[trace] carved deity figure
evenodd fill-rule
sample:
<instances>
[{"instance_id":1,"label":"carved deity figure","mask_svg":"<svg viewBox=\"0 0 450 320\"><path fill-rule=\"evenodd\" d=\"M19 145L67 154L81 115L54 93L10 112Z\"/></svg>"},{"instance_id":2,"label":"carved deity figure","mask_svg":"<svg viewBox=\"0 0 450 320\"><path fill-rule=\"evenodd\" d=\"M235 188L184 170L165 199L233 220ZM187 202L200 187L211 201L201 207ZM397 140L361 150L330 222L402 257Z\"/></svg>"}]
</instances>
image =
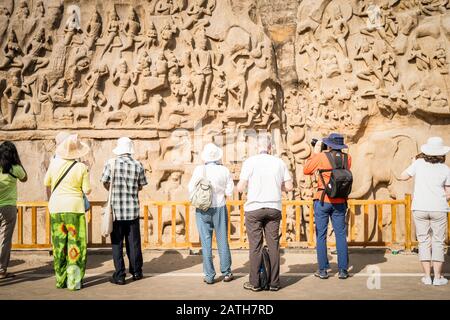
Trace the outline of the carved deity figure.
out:
<instances>
[{"instance_id":1,"label":"carved deity figure","mask_svg":"<svg viewBox=\"0 0 450 320\"><path fill-rule=\"evenodd\" d=\"M51 51L52 49L50 36L46 37L44 28L41 28L35 35L32 40L26 48L25 52L26 54L23 58L23 65L22 73L26 72L28 68L31 68L33 72L45 67L49 64L49 58L44 57L47 51Z\"/></svg>"},{"instance_id":2,"label":"carved deity figure","mask_svg":"<svg viewBox=\"0 0 450 320\"><path fill-rule=\"evenodd\" d=\"M65 24L64 30L65 36L64 45L67 46L71 44L73 39L74 35L81 31L81 27L79 18L77 13L75 9L74 9L68 18Z\"/></svg>"},{"instance_id":3,"label":"carved deity figure","mask_svg":"<svg viewBox=\"0 0 450 320\"><path fill-rule=\"evenodd\" d=\"M31 90L28 83L22 83L21 77L17 75L13 77L10 85L6 87L4 93L7 98L8 110L8 116L7 120L9 124L12 124L15 115L18 107L24 107L24 112L28 113L31 105L29 100L24 100L24 94L31 95Z\"/></svg>"},{"instance_id":4,"label":"carved deity figure","mask_svg":"<svg viewBox=\"0 0 450 320\"><path fill-rule=\"evenodd\" d=\"M346 44L346 39L349 33L349 27L347 21L343 16L339 7L335 12L333 20L329 19L327 23L326 28L331 28L332 32L332 37L338 44L343 51L344 55L348 57L348 52Z\"/></svg>"},{"instance_id":5,"label":"carved deity figure","mask_svg":"<svg viewBox=\"0 0 450 320\"><path fill-rule=\"evenodd\" d=\"M415 107L418 108L425 108L430 107L431 103L431 95L427 89L426 85L422 82L419 86L419 89L413 97L415 102Z\"/></svg>"},{"instance_id":6,"label":"carved deity figure","mask_svg":"<svg viewBox=\"0 0 450 320\"><path fill-rule=\"evenodd\" d=\"M100 107L102 107L107 103L107 99L103 92L104 87L104 83L106 79L109 74L109 70L106 64L104 64L99 67L92 70L87 76L84 81L88 87L86 88L84 96L91 92L91 94L88 99L88 104L93 105L94 109L100 110Z\"/></svg>"},{"instance_id":7,"label":"carved deity figure","mask_svg":"<svg viewBox=\"0 0 450 320\"><path fill-rule=\"evenodd\" d=\"M144 47L144 49L149 50L153 47L157 46L158 40L158 34L155 26L153 22L150 22L148 29L145 35L140 36L136 38L136 42L140 43L136 46L136 50L137 52L140 48Z\"/></svg>"},{"instance_id":8,"label":"carved deity figure","mask_svg":"<svg viewBox=\"0 0 450 320\"><path fill-rule=\"evenodd\" d=\"M155 9L155 13L159 15L167 15L172 14L173 0L159 0L156 4Z\"/></svg>"},{"instance_id":9,"label":"carved deity figure","mask_svg":"<svg viewBox=\"0 0 450 320\"><path fill-rule=\"evenodd\" d=\"M226 107L227 94L228 90L226 81L225 80L225 74L223 71L219 73L219 77L216 79L213 92L214 101L211 110L220 111L225 111Z\"/></svg>"},{"instance_id":10,"label":"carved deity figure","mask_svg":"<svg viewBox=\"0 0 450 320\"><path fill-rule=\"evenodd\" d=\"M24 47L26 38L29 33L32 32L32 28L30 16L30 12L28 4L26 0L21 0L17 9L14 16L12 23L12 28L16 33L18 37L19 46Z\"/></svg>"},{"instance_id":11,"label":"carved deity figure","mask_svg":"<svg viewBox=\"0 0 450 320\"><path fill-rule=\"evenodd\" d=\"M177 28L175 24L168 21L163 25L163 26L160 32L160 46L161 46L164 51L173 39L177 31Z\"/></svg>"},{"instance_id":12,"label":"carved deity figure","mask_svg":"<svg viewBox=\"0 0 450 320\"><path fill-rule=\"evenodd\" d=\"M4 35L6 34L9 24L10 17L10 13L8 9L5 7L0 7L0 44L3 43Z\"/></svg>"},{"instance_id":13,"label":"carved deity figure","mask_svg":"<svg viewBox=\"0 0 450 320\"><path fill-rule=\"evenodd\" d=\"M132 8L131 7L129 15L127 19L124 24L122 31L124 34L126 38L126 40L123 45L122 49L120 51L122 52L132 48L136 40L136 38L139 34L141 29L141 26L136 11Z\"/></svg>"},{"instance_id":14,"label":"carved deity figure","mask_svg":"<svg viewBox=\"0 0 450 320\"><path fill-rule=\"evenodd\" d=\"M235 81L231 83L228 87L231 94L239 101L239 105L241 110L245 110L245 103L247 92L247 75L250 68L254 65L255 61L251 58L249 54L244 54L237 52L232 56L231 61L235 69L236 75L237 75Z\"/></svg>"},{"instance_id":15,"label":"carved deity figure","mask_svg":"<svg viewBox=\"0 0 450 320\"><path fill-rule=\"evenodd\" d=\"M194 101L195 101L194 92L194 87L190 79L186 77L181 77L180 86L178 87L177 96L179 102L177 110L174 110L178 113L185 114L189 107L191 107Z\"/></svg>"},{"instance_id":16,"label":"carved deity figure","mask_svg":"<svg viewBox=\"0 0 450 320\"><path fill-rule=\"evenodd\" d=\"M270 131L270 127L275 123L279 122L280 120L279 116L277 115L277 111L275 107L276 101L276 89L271 89L270 87L266 87L262 99L262 120L261 124L268 127L266 128Z\"/></svg>"},{"instance_id":17,"label":"carved deity figure","mask_svg":"<svg viewBox=\"0 0 450 320\"><path fill-rule=\"evenodd\" d=\"M449 106L447 97L444 95L439 87L435 87L432 92L431 99L431 107L434 108L448 108L448 106Z\"/></svg>"},{"instance_id":18,"label":"carved deity figure","mask_svg":"<svg viewBox=\"0 0 450 320\"><path fill-rule=\"evenodd\" d=\"M357 51L357 55L353 58L356 60L361 60L365 62L366 68L362 71L357 74L357 77L364 80L371 81L371 77L372 75L376 77L378 81L376 85L377 88L384 87L384 81L382 73L380 70L380 58L373 48L369 41L365 41L360 47Z\"/></svg>"},{"instance_id":19,"label":"carved deity figure","mask_svg":"<svg viewBox=\"0 0 450 320\"><path fill-rule=\"evenodd\" d=\"M35 14L34 15L36 19L40 19L44 18L46 10L45 12L45 9L44 2L41 0L37 2L35 10Z\"/></svg>"},{"instance_id":20,"label":"carved deity figure","mask_svg":"<svg viewBox=\"0 0 450 320\"><path fill-rule=\"evenodd\" d=\"M196 47L192 54L191 59L192 66L195 73L196 86L197 104L200 106L208 103L213 77L213 59L212 54L207 48L207 40L205 36L197 37L196 41Z\"/></svg>"},{"instance_id":21,"label":"carved deity figure","mask_svg":"<svg viewBox=\"0 0 450 320\"><path fill-rule=\"evenodd\" d=\"M449 70L448 71L447 54L444 45L441 41L437 47L434 55L433 60L437 68L441 74L448 74Z\"/></svg>"},{"instance_id":22,"label":"carved deity figure","mask_svg":"<svg viewBox=\"0 0 450 320\"><path fill-rule=\"evenodd\" d=\"M399 29L396 16L394 14L389 4L389 0L385 0L382 4L380 8L381 14L382 23L386 35L392 38L394 38L397 36Z\"/></svg>"},{"instance_id":23,"label":"carved deity figure","mask_svg":"<svg viewBox=\"0 0 450 320\"><path fill-rule=\"evenodd\" d=\"M385 80L390 82L393 83L398 79L398 72L396 68L396 65L395 56L392 52L388 51L386 47L385 47L383 52L380 56L380 61L382 69L382 73Z\"/></svg>"},{"instance_id":24,"label":"carved deity figure","mask_svg":"<svg viewBox=\"0 0 450 320\"><path fill-rule=\"evenodd\" d=\"M127 64L125 60L121 60L118 66L113 73L113 82L116 83L118 82L118 85L120 89L118 103L114 106L114 111L118 111L121 107L124 102L129 103L128 99L124 100L125 93L130 89L132 84L135 84L137 80L138 74L133 72L129 72Z\"/></svg>"},{"instance_id":25,"label":"carved deity figure","mask_svg":"<svg viewBox=\"0 0 450 320\"><path fill-rule=\"evenodd\" d=\"M103 51L102 50L101 56L103 56L107 51L111 51L113 47L120 47L123 45L120 39L119 33L120 29L120 19L118 15L115 10L112 10L110 14L110 20L106 31L107 33ZM120 44L115 44L113 43L115 39L116 37L120 42Z\"/></svg>"},{"instance_id":26,"label":"carved deity figure","mask_svg":"<svg viewBox=\"0 0 450 320\"><path fill-rule=\"evenodd\" d=\"M321 55L322 62L321 67L323 71L325 77L330 78L340 75L341 73L336 55L334 52L326 52Z\"/></svg>"},{"instance_id":27,"label":"carved deity figure","mask_svg":"<svg viewBox=\"0 0 450 320\"><path fill-rule=\"evenodd\" d=\"M14 31L15 30L11 30L6 44L4 48L4 54L5 52L4 58L0 60L0 69L13 68L22 68L23 64L21 60L19 59L22 52L18 43L16 35Z\"/></svg>"},{"instance_id":28,"label":"carved deity figure","mask_svg":"<svg viewBox=\"0 0 450 320\"><path fill-rule=\"evenodd\" d=\"M92 16L86 28L86 33L84 41L84 44L88 50L94 50L96 45L97 40L100 38L102 31L102 19L98 11L95 11Z\"/></svg>"},{"instance_id":29,"label":"carved deity figure","mask_svg":"<svg viewBox=\"0 0 450 320\"><path fill-rule=\"evenodd\" d=\"M237 124L237 128L244 127L248 127L254 122L260 122L261 120L261 104L260 99L258 99L248 108L247 113L247 120L245 123L241 123Z\"/></svg>"},{"instance_id":30,"label":"carved deity figure","mask_svg":"<svg viewBox=\"0 0 450 320\"><path fill-rule=\"evenodd\" d=\"M211 16L213 11L215 7L215 1L201 0L192 0L186 11L188 16L185 21L182 28L185 29L189 29L196 24L202 20L205 15ZM206 25L206 21L200 24Z\"/></svg>"},{"instance_id":31,"label":"carved deity figure","mask_svg":"<svg viewBox=\"0 0 450 320\"><path fill-rule=\"evenodd\" d=\"M430 69L430 58L423 52L421 47L419 43L415 41L409 53L408 60L410 62L415 62L418 70L422 71Z\"/></svg>"}]
</instances>

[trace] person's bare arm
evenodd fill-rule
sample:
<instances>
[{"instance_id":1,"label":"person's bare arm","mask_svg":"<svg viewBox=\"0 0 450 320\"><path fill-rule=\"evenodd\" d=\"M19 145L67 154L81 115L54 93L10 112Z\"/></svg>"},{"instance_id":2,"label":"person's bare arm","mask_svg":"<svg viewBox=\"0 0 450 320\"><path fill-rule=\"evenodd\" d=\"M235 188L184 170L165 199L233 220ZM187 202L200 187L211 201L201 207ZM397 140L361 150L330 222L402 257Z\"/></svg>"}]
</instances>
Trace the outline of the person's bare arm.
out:
<instances>
[{"instance_id":1,"label":"person's bare arm","mask_svg":"<svg viewBox=\"0 0 450 320\"><path fill-rule=\"evenodd\" d=\"M23 171L24 171L25 175L22 179L18 179L22 182L26 182L28 179L28 175L24 167L22 166Z\"/></svg>"},{"instance_id":2,"label":"person's bare arm","mask_svg":"<svg viewBox=\"0 0 450 320\"><path fill-rule=\"evenodd\" d=\"M450 201L450 186L445 186L445 190L446 196L447 201Z\"/></svg>"},{"instance_id":3,"label":"person's bare arm","mask_svg":"<svg viewBox=\"0 0 450 320\"><path fill-rule=\"evenodd\" d=\"M240 180L237 185L237 188L238 192L242 193L246 191L248 181L246 180Z\"/></svg>"},{"instance_id":4,"label":"person's bare arm","mask_svg":"<svg viewBox=\"0 0 450 320\"><path fill-rule=\"evenodd\" d=\"M292 191L294 186L293 187L293 182L292 180L288 180L288 181L283 182L282 187L282 191L287 192L288 192Z\"/></svg>"}]
</instances>

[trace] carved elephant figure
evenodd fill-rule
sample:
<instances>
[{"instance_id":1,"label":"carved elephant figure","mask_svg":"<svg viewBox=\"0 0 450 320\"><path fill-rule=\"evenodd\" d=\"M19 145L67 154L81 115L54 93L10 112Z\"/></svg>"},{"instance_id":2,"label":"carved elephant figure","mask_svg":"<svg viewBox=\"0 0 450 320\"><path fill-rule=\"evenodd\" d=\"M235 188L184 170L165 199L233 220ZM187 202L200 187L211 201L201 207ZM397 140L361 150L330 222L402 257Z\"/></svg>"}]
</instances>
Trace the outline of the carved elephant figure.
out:
<instances>
[{"instance_id":1,"label":"carved elephant figure","mask_svg":"<svg viewBox=\"0 0 450 320\"><path fill-rule=\"evenodd\" d=\"M371 194L374 198L376 192L379 187L387 187L389 193L392 198L396 198L406 191L407 183L400 181L398 178L404 169L406 169L411 162L411 158L415 156L418 152L417 144L416 140L407 134L389 133L382 132L372 135L365 141L351 148L350 153L353 159L352 166L352 171L354 178L352 192L349 198L368 198Z\"/></svg>"}]
</instances>

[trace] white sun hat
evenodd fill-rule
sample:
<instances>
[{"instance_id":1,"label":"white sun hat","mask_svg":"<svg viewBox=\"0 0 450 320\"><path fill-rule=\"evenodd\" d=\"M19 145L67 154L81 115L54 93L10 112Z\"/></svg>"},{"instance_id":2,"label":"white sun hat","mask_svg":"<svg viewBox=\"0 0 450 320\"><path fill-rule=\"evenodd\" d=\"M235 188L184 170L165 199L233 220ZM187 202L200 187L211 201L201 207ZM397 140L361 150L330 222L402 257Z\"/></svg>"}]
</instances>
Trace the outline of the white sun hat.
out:
<instances>
[{"instance_id":1,"label":"white sun hat","mask_svg":"<svg viewBox=\"0 0 450 320\"><path fill-rule=\"evenodd\" d=\"M132 154L134 153L133 143L131 139L127 137L122 137L118 139L116 148L112 151L115 155Z\"/></svg>"},{"instance_id":2,"label":"white sun hat","mask_svg":"<svg viewBox=\"0 0 450 320\"><path fill-rule=\"evenodd\" d=\"M223 153L222 149L217 146L213 143L209 143L205 145L201 154L201 159L205 162L213 162L218 161L222 158L223 154Z\"/></svg>"},{"instance_id":3,"label":"white sun hat","mask_svg":"<svg viewBox=\"0 0 450 320\"><path fill-rule=\"evenodd\" d=\"M446 154L450 151L450 147L449 146L445 146L442 138L440 137L430 137L427 141L427 143L421 146L421 151L425 154L431 156L442 156Z\"/></svg>"},{"instance_id":4,"label":"white sun hat","mask_svg":"<svg viewBox=\"0 0 450 320\"><path fill-rule=\"evenodd\" d=\"M55 141L57 146L58 146L67 138L71 135L70 133L65 131L62 131L58 133L55 137Z\"/></svg>"},{"instance_id":5,"label":"white sun hat","mask_svg":"<svg viewBox=\"0 0 450 320\"><path fill-rule=\"evenodd\" d=\"M84 156L89 153L90 149L88 145L80 141L78 134L73 134L68 137L57 147L56 151L56 155L62 159L71 160L82 158Z\"/></svg>"}]
</instances>

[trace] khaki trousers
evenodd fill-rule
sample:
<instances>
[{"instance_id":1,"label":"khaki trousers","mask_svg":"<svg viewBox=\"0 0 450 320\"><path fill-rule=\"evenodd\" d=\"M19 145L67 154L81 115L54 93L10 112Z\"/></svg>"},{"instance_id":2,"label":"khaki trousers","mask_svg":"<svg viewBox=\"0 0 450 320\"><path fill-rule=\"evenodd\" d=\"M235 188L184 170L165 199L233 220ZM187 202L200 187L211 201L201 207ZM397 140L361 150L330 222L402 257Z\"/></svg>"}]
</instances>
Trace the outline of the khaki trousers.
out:
<instances>
[{"instance_id":1,"label":"khaki trousers","mask_svg":"<svg viewBox=\"0 0 450 320\"><path fill-rule=\"evenodd\" d=\"M6 272L9 262L12 243L12 238L15 226L17 215L17 206L4 206L0 208L0 273Z\"/></svg>"},{"instance_id":2,"label":"khaki trousers","mask_svg":"<svg viewBox=\"0 0 450 320\"><path fill-rule=\"evenodd\" d=\"M447 229L447 212L415 211L414 211L413 213L416 230L416 234L419 245L419 257L421 261L435 261L444 262L444 244L446 239Z\"/></svg>"}]
</instances>

